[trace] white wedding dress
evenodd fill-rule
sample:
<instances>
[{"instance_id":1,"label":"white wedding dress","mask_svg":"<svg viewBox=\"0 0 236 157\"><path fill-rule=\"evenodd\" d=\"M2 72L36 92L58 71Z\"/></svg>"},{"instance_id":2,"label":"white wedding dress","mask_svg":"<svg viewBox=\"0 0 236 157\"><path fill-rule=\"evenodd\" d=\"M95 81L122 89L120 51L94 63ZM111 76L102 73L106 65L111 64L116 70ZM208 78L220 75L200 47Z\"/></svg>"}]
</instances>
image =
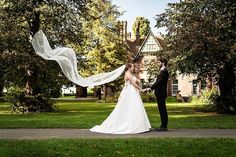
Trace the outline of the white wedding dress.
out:
<instances>
[{"instance_id":1,"label":"white wedding dress","mask_svg":"<svg viewBox=\"0 0 236 157\"><path fill-rule=\"evenodd\" d=\"M126 81L124 86L122 90L117 103L113 111L101 125L97 125L90 129L90 131L95 132L103 133L116 134L135 134L149 131L151 127L150 123L148 118L139 92L130 82L131 81ZM132 76L133 81L135 81L136 77Z\"/></svg>"}]
</instances>

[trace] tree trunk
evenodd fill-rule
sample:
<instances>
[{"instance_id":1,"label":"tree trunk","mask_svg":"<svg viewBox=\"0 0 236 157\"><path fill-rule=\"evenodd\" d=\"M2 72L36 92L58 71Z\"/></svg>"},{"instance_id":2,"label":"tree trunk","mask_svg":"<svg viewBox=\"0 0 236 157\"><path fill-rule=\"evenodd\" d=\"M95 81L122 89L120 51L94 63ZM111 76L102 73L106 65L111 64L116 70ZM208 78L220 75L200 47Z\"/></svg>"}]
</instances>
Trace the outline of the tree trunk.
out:
<instances>
[{"instance_id":1,"label":"tree trunk","mask_svg":"<svg viewBox=\"0 0 236 157\"><path fill-rule=\"evenodd\" d=\"M35 67L32 71L28 70L28 74L29 74L27 78L27 80L25 88L26 94L31 95L36 95L40 93L42 93L41 87L39 86L38 79L38 71Z\"/></svg>"},{"instance_id":2,"label":"tree trunk","mask_svg":"<svg viewBox=\"0 0 236 157\"><path fill-rule=\"evenodd\" d=\"M96 98L97 96L100 101L101 99L101 88L99 86L98 88L94 88L94 95Z\"/></svg>"},{"instance_id":3,"label":"tree trunk","mask_svg":"<svg viewBox=\"0 0 236 157\"><path fill-rule=\"evenodd\" d=\"M87 97L87 88L85 87L83 87L76 85L76 93L75 97L78 98L83 97Z\"/></svg>"},{"instance_id":4,"label":"tree trunk","mask_svg":"<svg viewBox=\"0 0 236 157\"><path fill-rule=\"evenodd\" d=\"M213 86L212 77L210 76L209 75L206 79L206 89L210 91L211 90Z\"/></svg>"},{"instance_id":5,"label":"tree trunk","mask_svg":"<svg viewBox=\"0 0 236 157\"><path fill-rule=\"evenodd\" d=\"M3 88L4 88L3 84L0 84L0 98L3 94Z\"/></svg>"},{"instance_id":6,"label":"tree trunk","mask_svg":"<svg viewBox=\"0 0 236 157\"><path fill-rule=\"evenodd\" d=\"M103 85L103 98L106 98L107 96L107 89L106 85Z\"/></svg>"},{"instance_id":7,"label":"tree trunk","mask_svg":"<svg viewBox=\"0 0 236 157\"><path fill-rule=\"evenodd\" d=\"M114 95L114 91L111 87L107 85L103 85L103 97L105 98L110 97Z\"/></svg>"},{"instance_id":8,"label":"tree trunk","mask_svg":"<svg viewBox=\"0 0 236 157\"><path fill-rule=\"evenodd\" d=\"M236 103L235 96L233 92L233 91L235 84L235 78L234 69L232 65L228 63L226 63L223 69L222 68L220 72L219 70L219 81L218 86L219 84L220 95L217 99L216 101L217 105L217 109L218 111L223 113L227 113L231 112L230 106L232 109L233 107L235 111L234 112L236 111Z\"/></svg>"},{"instance_id":9,"label":"tree trunk","mask_svg":"<svg viewBox=\"0 0 236 157\"><path fill-rule=\"evenodd\" d=\"M32 67L34 68L30 70L29 68L27 71L28 75L26 84L25 88L26 94L31 95L36 95L42 92L40 87L38 83L38 67ZM40 15L39 11L35 11L34 13L34 17L33 18L28 20L29 25L30 27L30 31L32 36L39 30L40 26ZM34 0L33 2L33 6L34 8L38 8L38 7L42 2L42 0ZM36 55L33 51L31 55L32 57L36 57Z\"/></svg>"},{"instance_id":10,"label":"tree trunk","mask_svg":"<svg viewBox=\"0 0 236 157\"><path fill-rule=\"evenodd\" d=\"M114 93L113 89L109 86L107 86L106 89L106 96L109 97L113 96L114 94Z\"/></svg>"},{"instance_id":11,"label":"tree trunk","mask_svg":"<svg viewBox=\"0 0 236 157\"><path fill-rule=\"evenodd\" d=\"M221 72L218 73L220 74L219 83L220 95L223 96L231 95L232 93L233 87L234 89L234 84L235 78L233 66L228 64L225 64L225 67L223 68Z\"/></svg>"},{"instance_id":12,"label":"tree trunk","mask_svg":"<svg viewBox=\"0 0 236 157\"><path fill-rule=\"evenodd\" d=\"M2 71L0 69L0 96L2 96L4 87L4 75Z\"/></svg>"}]
</instances>

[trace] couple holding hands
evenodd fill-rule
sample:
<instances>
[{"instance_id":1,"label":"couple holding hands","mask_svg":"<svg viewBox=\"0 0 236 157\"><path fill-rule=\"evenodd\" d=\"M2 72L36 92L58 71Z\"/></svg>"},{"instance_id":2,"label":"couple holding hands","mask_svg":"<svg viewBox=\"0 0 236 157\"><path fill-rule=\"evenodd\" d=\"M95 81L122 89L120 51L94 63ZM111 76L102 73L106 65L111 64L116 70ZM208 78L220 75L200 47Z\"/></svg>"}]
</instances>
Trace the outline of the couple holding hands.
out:
<instances>
[{"instance_id":1,"label":"couple holding hands","mask_svg":"<svg viewBox=\"0 0 236 157\"><path fill-rule=\"evenodd\" d=\"M94 132L114 134L135 134L139 133L148 132L151 128L151 126L142 100L139 92L143 92L145 93L150 92L154 90L157 100L157 104L161 119L161 123L160 127L155 129L157 131L168 131L167 123L168 125L168 116L166 107L167 89L167 84L169 76L166 66L167 66L167 60L159 57L158 61L160 72L157 76L156 82L149 87L150 88L142 89L140 86L140 82L138 78L134 74L134 64L127 64L125 71L125 75L124 80L125 80L125 84L118 99L118 101L114 109L111 113L101 125L97 125L90 129L90 131Z\"/></svg>"}]
</instances>

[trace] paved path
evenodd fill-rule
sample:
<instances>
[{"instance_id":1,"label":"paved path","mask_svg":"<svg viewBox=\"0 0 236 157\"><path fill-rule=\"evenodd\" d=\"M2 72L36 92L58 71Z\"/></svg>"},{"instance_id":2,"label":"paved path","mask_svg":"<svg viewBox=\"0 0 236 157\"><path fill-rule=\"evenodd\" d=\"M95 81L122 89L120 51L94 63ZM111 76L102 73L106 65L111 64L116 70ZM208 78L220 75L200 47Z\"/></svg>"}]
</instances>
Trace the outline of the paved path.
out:
<instances>
[{"instance_id":1,"label":"paved path","mask_svg":"<svg viewBox=\"0 0 236 157\"><path fill-rule=\"evenodd\" d=\"M38 139L48 139L55 138L59 139L72 138L150 138L171 137L180 137L205 138L214 137L231 138L235 138L236 140L236 129L170 129L170 130L166 132L162 132L152 131L146 133L131 135L121 135L103 134L90 132L88 129L0 129L0 139L20 139L18 140L25 139L29 140Z\"/></svg>"}]
</instances>

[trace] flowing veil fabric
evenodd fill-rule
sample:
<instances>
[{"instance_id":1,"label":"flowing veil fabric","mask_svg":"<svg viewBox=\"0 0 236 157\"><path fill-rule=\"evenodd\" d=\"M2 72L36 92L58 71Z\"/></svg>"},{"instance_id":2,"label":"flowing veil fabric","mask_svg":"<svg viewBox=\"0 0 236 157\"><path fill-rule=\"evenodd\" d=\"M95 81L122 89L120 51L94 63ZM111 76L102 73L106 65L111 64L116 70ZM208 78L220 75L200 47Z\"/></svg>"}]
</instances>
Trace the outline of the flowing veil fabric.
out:
<instances>
[{"instance_id":1,"label":"flowing veil fabric","mask_svg":"<svg viewBox=\"0 0 236 157\"><path fill-rule=\"evenodd\" d=\"M104 73L102 73L85 78L84 78L78 74L77 64L77 60L76 55L73 49L64 47L60 48L52 49L44 33L40 30L34 36L32 40L32 44L36 54L47 60L53 60L57 62L61 68L62 71L67 78L74 83L83 87L91 87L104 84L112 81L119 77L123 72L125 67L125 64L120 67L110 72Z\"/></svg>"}]
</instances>

